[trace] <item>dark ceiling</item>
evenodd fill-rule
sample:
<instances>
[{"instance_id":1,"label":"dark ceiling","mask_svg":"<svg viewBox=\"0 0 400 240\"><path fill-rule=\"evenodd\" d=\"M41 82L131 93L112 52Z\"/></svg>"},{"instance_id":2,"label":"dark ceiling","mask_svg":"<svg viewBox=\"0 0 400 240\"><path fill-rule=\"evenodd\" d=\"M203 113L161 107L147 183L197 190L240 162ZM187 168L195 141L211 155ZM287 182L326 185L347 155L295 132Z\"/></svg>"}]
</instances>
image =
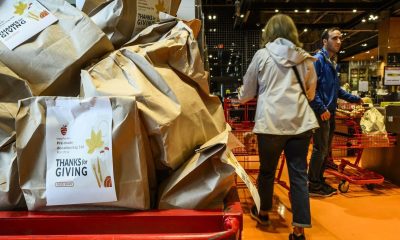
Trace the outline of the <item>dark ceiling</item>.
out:
<instances>
[{"instance_id":1,"label":"dark ceiling","mask_svg":"<svg viewBox=\"0 0 400 240\"><path fill-rule=\"evenodd\" d=\"M292 17L298 29L301 41L307 51L314 51L321 47L320 42L320 36L322 31L327 28L336 26L343 30L344 38L341 52L338 56L342 59L378 47L378 23L384 19L390 17L400 17L400 0L318 0L320 1L313 0L202 0L203 9L211 8L227 12L229 8L234 18L233 29L261 29L268 19L278 11ZM376 19L372 19L371 15L377 17ZM306 12L307 8L311 11Z\"/></svg>"}]
</instances>

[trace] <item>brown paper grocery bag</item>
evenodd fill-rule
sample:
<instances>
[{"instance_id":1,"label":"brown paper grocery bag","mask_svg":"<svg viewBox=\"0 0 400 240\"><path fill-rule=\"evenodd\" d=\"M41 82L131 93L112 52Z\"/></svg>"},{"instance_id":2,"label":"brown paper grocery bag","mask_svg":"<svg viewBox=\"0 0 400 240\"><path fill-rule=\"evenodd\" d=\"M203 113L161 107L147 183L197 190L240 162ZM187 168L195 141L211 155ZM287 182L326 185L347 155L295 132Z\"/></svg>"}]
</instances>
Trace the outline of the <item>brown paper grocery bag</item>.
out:
<instances>
[{"instance_id":1,"label":"brown paper grocery bag","mask_svg":"<svg viewBox=\"0 0 400 240\"><path fill-rule=\"evenodd\" d=\"M141 1L135 0L86 0L83 6L82 11L86 13L106 34L117 49L127 42L144 28L158 21L158 11L165 11L172 15L176 15L181 0L166 0L162 1L156 0Z\"/></svg>"},{"instance_id":2,"label":"brown paper grocery bag","mask_svg":"<svg viewBox=\"0 0 400 240\"><path fill-rule=\"evenodd\" d=\"M82 11L86 13L91 19L95 24L103 30L114 45L114 46L118 48L131 39L133 32L135 24L136 12L136 8L137 0L86 0L83 6Z\"/></svg>"},{"instance_id":3,"label":"brown paper grocery bag","mask_svg":"<svg viewBox=\"0 0 400 240\"><path fill-rule=\"evenodd\" d=\"M185 81L189 81L193 84L198 85L205 94L209 94L209 87L208 83L209 77L209 73L205 71L197 41L194 37L192 29L182 21L172 19L157 24L151 25L136 36L129 43L125 44L133 47L130 48L146 58L153 66L163 68L167 66L176 72Z\"/></svg>"},{"instance_id":4,"label":"brown paper grocery bag","mask_svg":"<svg viewBox=\"0 0 400 240\"><path fill-rule=\"evenodd\" d=\"M15 143L15 118L17 114L18 108L17 104L18 100L32 96L29 88L26 82L18 76L1 62L0 63L0 210L9 210L26 207L24 202L18 180L17 155Z\"/></svg>"},{"instance_id":5,"label":"brown paper grocery bag","mask_svg":"<svg viewBox=\"0 0 400 240\"><path fill-rule=\"evenodd\" d=\"M46 206L46 146L45 142L46 130L46 100L54 100L56 97L37 97L21 100L16 122L17 138L16 142L18 158L18 166L20 177L19 181L29 210L40 211L85 210L94 210L99 209L103 210L114 209L149 209L150 203L149 180L155 174L150 172L154 170L147 164L151 158L151 153L148 148L149 144L140 120L136 103L135 98L131 97L113 97L109 98L112 109L112 149L114 177L116 191L117 201L112 202L55 206Z\"/></svg>"},{"instance_id":6,"label":"brown paper grocery bag","mask_svg":"<svg viewBox=\"0 0 400 240\"><path fill-rule=\"evenodd\" d=\"M120 95L137 96L138 106L153 144L152 149L155 158L169 168L176 169L193 154L194 150L226 129L222 106L218 98L209 94L208 79L208 73L204 70L198 47L189 27L182 22L174 20L153 25L141 32L129 45L114 52L88 70L83 70L81 74L82 81L81 96L115 96Z\"/></svg>"},{"instance_id":7,"label":"brown paper grocery bag","mask_svg":"<svg viewBox=\"0 0 400 240\"><path fill-rule=\"evenodd\" d=\"M16 135L15 128L15 119L18 109L16 103L8 103L0 102L0 210L11 210L21 208L25 205L23 199L21 190L18 181L17 155L16 151L15 140Z\"/></svg>"},{"instance_id":8,"label":"brown paper grocery bag","mask_svg":"<svg viewBox=\"0 0 400 240\"><path fill-rule=\"evenodd\" d=\"M48 1L40 0L38 1L54 14L58 19L58 21L13 50L9 50L4 44L0 43L0 60L20 77L28 81L29 86L34 96L43 95L56 95L75 96L79 94L80 70L86 66L95 58L101 57L108 52L113 50L112 44L105 35L86 15L63 0L52 0Z\"/></svg>"},{"instance_id":9,"label":"brown paper grocery bag","mask_svg":"<svg viewBox=\"0 0 400 240\"><path fill-rule=\"evenodd\" d=\"M158 205L159 209L187 208L190 209L205 209L222 208L224 198L234 183L234 177L235 170L232 166L221 161L222 154L225 152L228 138L228 127L227 130L209 141L199 148L196 153L167 179L162 184L160 188Z\"/></svg>"},{"instance_id":10,"label":"brown paper grocery bag","mask_svg":"<svg viewBox=\"0 0 400 240\"><path fill-rule=\"evenodd\" d=\"M32 94L27 82L21 78L10 69L6 66L0 61L0 102L4 102L17 103L19 99L26 98L32 96Z\"/></svg>"}]
</instances>

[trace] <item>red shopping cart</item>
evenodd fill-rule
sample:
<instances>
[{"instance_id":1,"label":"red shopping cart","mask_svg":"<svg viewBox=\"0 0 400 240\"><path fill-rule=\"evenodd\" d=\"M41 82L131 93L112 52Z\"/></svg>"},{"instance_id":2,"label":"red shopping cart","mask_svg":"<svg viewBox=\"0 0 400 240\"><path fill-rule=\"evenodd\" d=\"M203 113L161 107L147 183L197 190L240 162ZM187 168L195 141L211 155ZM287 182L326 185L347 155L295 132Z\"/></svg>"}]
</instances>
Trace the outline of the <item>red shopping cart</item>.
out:
<instances>
[{"instance_id":1,"label":"red shopping cart","mask_svg":"<svg viewBox=\"0 0 400 240\"><path fill-rule=\"evenodd\" d=\"M224 99L224 111L226 122L229 123L232 129L252 129L254 126L254 119L256 110L256 106L257 100L255 99L251 100L242 105L238 99L231 99L227 98L229 99Z\"/></svg>"},{"instance_id":2,"label":"red shopping cart","mask_svg":"<svg viewBox=\"0 0 400 240\"><path fill-rule=\"evenodd\" d=\"M340 182L338 186L339 191L343 193L347 192L350 184L366 185L369 190L373 190L376 184L382 184L384 180L383 176L370 170L361 168L360 163L364 148L390 147L394 147L396 143L396 139L394 135L389 133L371 134L362 133L359 123L364 109L357 104L341 103L338 108L348 112L338 111L338 113L346 113L344 114L337 114L336 119L336 123L337 129L346 129L345 133L336 131L332 143L331 156L331 160L338 164L334 167L328 168L325 172L333 175L339 178ZM348 160L353 157L353 161Z\"/></svg>"},{"instance_id":3,"label":"red shopping cart","mask_svg":"<svg viewBox=\"0 0 400 240\"><path fill-rule=\"evenodd\" d=\"M38 212L16 211L0 211L0 239L14 240L19 239L56 239L95 240L118 239L128 239L132 240L136 239L147 240L153 239L200 240L213 239L220 240L224 239L235 240L241 239L241 232L243 228L243 214L236 188L232 188L230 192L225 199L225 206L224 210L193 210L185 209L163 210L139 211L107 211L85 212Z\"/></svg>"},{"instance_id":4,"label":"red shopping cart","mask_svg":"<svg viewBox=\"0 0 400 240\"><path fill-rule=\"evenodd\" d=\"M258 144L256 135L251 131L254 126L254 120L256 108L256 98L244 104L240 104L239 99L224 99L224 110L226 121L231 125L233 133L243 145L243 147L239 147L232 150L233 154L238 157L238 160L249 175L255 184L256 180L259 171ZM289 187L287 183L281 179L285 162L285 157L282 153L275 180L275 182L289 190ZM240 184L236 181L237 187L239 187L245 184Z\"/></svg>"}]
</instances>

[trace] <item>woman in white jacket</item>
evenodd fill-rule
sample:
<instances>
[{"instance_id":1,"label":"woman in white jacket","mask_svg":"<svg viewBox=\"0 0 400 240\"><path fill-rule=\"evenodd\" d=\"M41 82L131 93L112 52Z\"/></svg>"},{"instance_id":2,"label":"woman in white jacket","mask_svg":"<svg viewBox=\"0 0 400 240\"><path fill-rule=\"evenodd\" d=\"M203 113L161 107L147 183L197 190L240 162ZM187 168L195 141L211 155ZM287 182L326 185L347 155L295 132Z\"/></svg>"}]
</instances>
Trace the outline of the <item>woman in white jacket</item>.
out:
<instances>
[{"instance_id":1,"label":"woman in white jacket","mask_svg":"<svg viewBox=\"0 0 400 240\"><path fill-rule=\"evenodd\" d=\"M255 118L255 125L253 132L257 134L260 164L260 170L257 183L261 202L260 213L254 206L251 210L251 216L262 225L269 225L268 211L272 209L273 192L275 173L280 156L283 150L286 158L289 173L291 202L293 213L293 233L289 234L289 239L305 239L304 228L311 227L310 207L307 183L307 153L313 129L318 128L318 122L308 102L314 98L317 78L313 63L315 59L301 48L302 44L298 41L298 33L293 21L289 16L282 14L277 14L270 19L264 28L263 39L266 43L265 47L257 51L252 60L244 77L244 84L239 90L239 99L243 103L257 96L257 106Z\"/></svg>"}]
</instances>

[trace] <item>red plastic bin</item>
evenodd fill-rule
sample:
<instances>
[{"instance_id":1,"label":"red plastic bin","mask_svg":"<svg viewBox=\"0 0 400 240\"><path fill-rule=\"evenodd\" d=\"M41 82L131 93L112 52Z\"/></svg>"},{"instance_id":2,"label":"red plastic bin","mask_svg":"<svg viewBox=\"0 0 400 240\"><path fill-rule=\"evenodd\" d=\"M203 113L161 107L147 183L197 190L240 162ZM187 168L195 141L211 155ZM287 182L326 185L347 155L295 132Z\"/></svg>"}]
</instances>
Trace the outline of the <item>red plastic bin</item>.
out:
<instances>
[{"instance_id":1,"label":"red plastic bin","mask_svg":"<svg viewBox=\"0 0 400 240\"><path fill-rule=\"evenodd\" d=\"M196 240L209 239L213 239L217 240L222 239L241 239L241 233L243 226L243 215L236 189L234 187L226 198L224 211L220 210L191 210L185 209L141 211L133 212L129 211L65 212L39 212L17 211L0 211L0 239L7 239L11 240L20 239L81 239L85 240L122 239L180 239Z\"/></svg>"}]
</instances>

